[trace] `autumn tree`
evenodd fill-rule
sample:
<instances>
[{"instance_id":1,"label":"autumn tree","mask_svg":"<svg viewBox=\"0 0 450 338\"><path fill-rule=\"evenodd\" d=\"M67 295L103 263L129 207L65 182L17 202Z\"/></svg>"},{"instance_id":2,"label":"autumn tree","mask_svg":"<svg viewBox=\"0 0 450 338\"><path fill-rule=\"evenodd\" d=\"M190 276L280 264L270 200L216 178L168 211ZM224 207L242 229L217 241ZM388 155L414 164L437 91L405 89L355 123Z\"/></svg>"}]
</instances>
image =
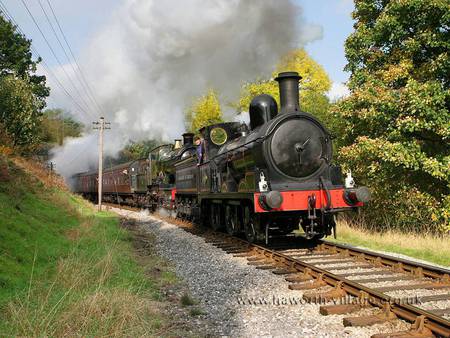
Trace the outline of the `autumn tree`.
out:
<instances>
[{"instance_id":1,"label":"autumn tree","mask_svg":"<svg viewBox=\"0 0 450 338\"><path fill-rule=\"evenodd\" d=\"M355 10L353 14L355 30L346 41L347 70L351 75L348 85L352 94L336 106L334 114L339 124L340 159L348 169L352 169L357 178L371 187L375 199L365 210L367 225L375 227L397 227L405 230L443 232L450 230L450 146L449 142L450 132L450 60L449 56L450 44L450 9L448 0L379 0L360 0L355 2Z\"/></svg>"},{"instance_id":2,"label":"autumn tree","mask_svg":"<svg viewBox=\"0 0 450 338\"><path fill-rule=\"evenodd\" d=\"M300 109L313 114L328 124L330 116L328 115L329 101L326 94L331 88L331 82L323 67L316 62L302 49L298 49L290 52L281 58L275 70L271 75L253 82L247 83L242 87L241 94L238 102L232 106L239 112L247 111L251 100L257 95L265 93L274 97L279 105L279 93L278 84L271 79L276 77L279 72L292 71L298 72L302 77L300 89Z\"/></svg>"},{"instance_id":3,"label":"autumn tree","mask_svg":"<svg viewBox=\"0 0 450 338\"><path fill-rule=\"evenodd\" d=\"M39 124L42 110L45 106L45 99L49 94L49 89L46 85L46 78L35 74L37 65L40 59L34 61L32 58L31 47L31 41L26 39L23 35L19 33L14 25L13 25L0 14L0 124L2 128L1 132L7 135L7 139L11 140L13 146L24 148L34 144L38 141L37 137L39 129Z\"/></svg>"},{"instance_id":4,"label":"autumn tree","mask_svg":"<svg viewBox=\"0 0 450 338\"><path fill-rule=\"evenodd\" d=\"M186 118L186 127L188 131L196 132L203 127L211 124L223 122L223 116L220 104L217 93L214 90L210 89L207 94L198 98L194 100L191 106L187 111Z\"/></svg>"}]
</instances>

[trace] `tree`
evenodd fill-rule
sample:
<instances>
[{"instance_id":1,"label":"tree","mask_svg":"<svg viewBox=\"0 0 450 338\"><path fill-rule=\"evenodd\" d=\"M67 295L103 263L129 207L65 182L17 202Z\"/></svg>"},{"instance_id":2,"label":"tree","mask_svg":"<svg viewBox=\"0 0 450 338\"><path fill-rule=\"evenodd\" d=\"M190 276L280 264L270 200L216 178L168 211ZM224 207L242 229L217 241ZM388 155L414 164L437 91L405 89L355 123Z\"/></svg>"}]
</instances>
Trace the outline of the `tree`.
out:
<instances>
[{"instance_id":1,"label":"tree","mask_svg":"<svg viewBox=\"0 0 450 338\"><path fill-rule=\"evenodd\" d=\"M188 110L186 116L186 125L187 129L193 132L196 132L203 127L211 124L223 122L223 116L217 94L214 90L210 89L206 95L202 96L194 101L192 105Z\"/></svg>"},{"instance_id":2,"label":"tree","mask_svg":"<svg viewBox=\"0 0 450 338\"><path fill-rule=\"evenodd\" d=\"M297 71L302 77L300 89L300 106L302 110L313 114L326 123L329 121L328 109L329 107L329 101L326 94L331 88L331 81L323 68L309 56L305 50L301 49L297 49L290 52L282 57L275 70L271 75L274 79L279 72L290 71ZM232 105L238 112L247 111L251 100L257 95L265 93L274 97L279 105L279 92L278 85L274 80L263 78L246 84L242 87L239 101Z\"/></svg>"},{"instance_id":3,"label":"tree","mask_svg":"<svg viewBox=\"0 0 450 338\"><path fill-rule=\"evenodd\" d=\"M449 144L450 130L450 78L449 38L450 16L448 0L394 0L388 1L358 0L353 13L355 31L346 41L347 70L352 73L348 85L352 94L338 104L333 111L339 124L340 158L346 167L351 169L358 178L372 188L375 199L365 211L370 227L386 223L406 230L444 232L450 230L450 148Z\"/></svg>"},{"instance_id":4,"label":"tree","mask_svg":"<svg viewBox=\"0 0 450 338\"><path fill-rule=\"evenodd\" d=\"M2 132L6 134L11 141L13 146L24 148L32 146L38 142L39 122L41 115L41 111L45 106L45 99L49 94L49 88L45 86L46 77L35 75L37 63L42 60L32 61L31 42L22 35L18 33L16 27L6 20L0 14L0 122L2 126Z\"/></svg>"},{"instance_id":5,"label":"tree","mask_svg":"<svg viewBox=\"0 0 450 338\"><path fill-rule=\"evenodd\" d=\"M18 147L23 147L37 143L40 118L40 113L36 108L35 98L29 85L26 81L10 75L0 77L0 120L3 126L6 130L5 132L12 141L12 145Z\"/></svg>"},{"instance_id":6,"label":"tree","mask_svg":"<svg viewBox=\"0 0 450 338\"><path fill-rule=\"evenodd\" d=\"M130 161L139 159L148 158L150 151L163 143L159 140L150 139L144 140L137 142L130 141L118 154L115 158L110 157L106 157L105 162L107 166L125 163Z\"/></svg>"},{"instance_id":7,"label":"tree","mask_svg":"<svg viewBox=\"0 0 450 338\"><path fill-rule=\"evenodd\" d=\"M36 75L37 65L41 60L40 56L36 61L32 61L31 41L17 31L17 27L12 24L0 14L0 77L11 75L18 77L29 83L32 91L37 99L36 103L39 109L45 108L45 98L49 95L50 90L46 85L46 76Z\"/></svg>"},{"instance_id":8,"label":"tree","mask_svg":"<svg viewBox=\"0 0 450 338\"><path fill-rule=\"evenodd\" d=\"M83 124L76 121L66 112L61 109L46 109L43 113L41 124L41 141L55 145L63 145L65 137L80 137L83 129Z\"/></svg>"}]
</instances>

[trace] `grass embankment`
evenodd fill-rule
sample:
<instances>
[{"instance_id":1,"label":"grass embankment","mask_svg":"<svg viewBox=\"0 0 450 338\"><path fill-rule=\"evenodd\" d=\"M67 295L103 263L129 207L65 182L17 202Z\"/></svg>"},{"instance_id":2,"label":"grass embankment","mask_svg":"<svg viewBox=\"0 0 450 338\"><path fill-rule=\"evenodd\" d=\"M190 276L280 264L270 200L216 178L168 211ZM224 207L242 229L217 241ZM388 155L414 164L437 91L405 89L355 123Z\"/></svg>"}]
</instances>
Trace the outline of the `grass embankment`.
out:
<instances>
[{"instance_id":1,"label":"grass embankment","mask_svg":"<svg viewBox=\"0 0 450 338\"><path fill-rule=\"evenodd\" d=\"M9 162L6 174L4 169L0 184L0 336L111 336L115 335L138 336L150 336L180 333L170 329L171 323L162 310L160 289L164 285L174 282L176 278L166 267L161 259L147 252L144 267L136 261L136 248L132 245L137 239L120 226L117 216L107 212L95 213L91 205L66 191L44 182L35 175L27 174L17 166ZM158 270L158 274L148 275L152 269Z\"/></svg>"},{"instance_id":2,"label":"grass embankment","mask_svg":"<svg viewBox=\"0 0 450 338\"><path fill-rule=\"evenodd\" d=\"M351 226L344 220L340 220L337 225L337 238L336 240L331 237L325 238L328 240L351 245L362 246L370 249L397 253L406 255L411 257L446 266L450 266L450 237L437 237L429 235L407 234L391 231L380 233L374 232L370 232L356 226Z\"/></svg>"}]
</instances>

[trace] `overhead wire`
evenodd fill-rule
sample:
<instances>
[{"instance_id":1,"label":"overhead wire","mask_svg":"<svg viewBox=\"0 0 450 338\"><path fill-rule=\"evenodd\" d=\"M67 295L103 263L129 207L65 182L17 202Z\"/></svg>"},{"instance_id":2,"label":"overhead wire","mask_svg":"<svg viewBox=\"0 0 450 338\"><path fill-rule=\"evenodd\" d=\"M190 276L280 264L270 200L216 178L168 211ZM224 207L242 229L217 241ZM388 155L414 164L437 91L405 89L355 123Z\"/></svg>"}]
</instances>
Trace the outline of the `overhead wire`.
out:
<instances>
[{"instance_id":1,"label":"overhead wire","mask_svg":"<svg viewBox=\"0 0 450 338\"><path fill-rule=\"evenodd\" d=\"M87 87L90 94L98 109L103 113L104 113L102 108L98 103L95 93L90 86L88 81L87 81L83 71L78 62L71 47L59 21L54 10L52 5L51 4L50 0L46 0L47 3L51 11L59 30L62 36L75 63L83 80Z\"/></svg>"},{"instance_id":2,"label":"overhead wire","mask_svg":"<svg viewBox=\"0 0 450 338\"><path fill-rule=\"evenodd\" d=\"M93 117L89 113L79 106L77 102L73 97L66 89L52 70L45 61L40 55L36 48L31 44L30 47L33 53L34 54L41 59L42 64L46 71L55 81L61 91L69 97L80 110L80 111L84 113L89 120ZM14 18L10 13L7 8L4 4L2 0L0 0L0 9L6 18L16 26L18 31L24 36L26 36L24 32ZM81 149L73 158L66 163L67 164L71 163L81 156L81 154L85 152L88 147L86 146Z\"/></svg>"},{"instance_id":3,"label":"overhead wire","mask_svg":"<svg viewBox=\"0 0 450 338\"><path fill-rule=\"evenodd\" d=\"M67 72L52 46L51 45L47 38L47 37L42 30L36 19L26 3L25 0L21 0L22 3L33 22L47 45L51 53L61 68L63 72L66 76L70 83L73 87L77 93L81 102L85 105L85 106L89 111L89 106L86 102L72 79Z\"/></svg>"},{"instance_id":4,"label":"overhead wire","mask_svg":"<svg viewBox=\"0 0 450 338\"><path fill-rule=\"evenodd\" d=\"M75 58L73 56L73 62L66 49L67 49L63 44L60 39L53 24L42 3L42 0L38 0L39 5L59 45L63 51L67 59L67 60L71 67L76 78L83 89L86 96L90 101L96 109L98 109L99 113L102 113L102 111L95 99L94 100L92 92L87 85L87 80L86 82L81 73L80 68ZM66 43L66 45L70 47L66 38L64 34L54 11L49 1L47 0L49 6L55 20ZM79 70L77 71L76 66L75 68L74 61L77 66Z\"/></svg>"},{"instance_id":5,"label":"overhead wire","mask_svg":"<svg viewBox=\"0 0 450 338\"><path fill-rule=\"evenodd\" d=\"M47 4L50 9L59 31L63 39L76 66L79 71L80 76L87 88L88 93L89 93L92 100L95 104L102 116L105 116L104 110L98 103L95 93L92 89L88 82L80 65L72 49L65 33L53 7L50 0L46 0ZM123 131L118 130L120 134L124 135ZM42 0L38 0L41 6ZM53 28L52 29L56 37L56 34ZM46 10L43 9L44 15ZM51 23L50 25L52 27L54 26ZM58 39L57 37L58 41L61 41ZM69 60L70 63L70 59Z\"/></svg>"},{"instance_id":6,"label":"overhead wire","mask_svg":"<svg viewBox=\"0 0 450 338\"><path fill-rule=\"evenodd\" d=\"M89 105L81 98L81 94L71 78L66 71L56 53L29 8L23 0L21 1L39 31L54 57L60 66L79 96L82 102L86 105L87 109L80 104L65 86L47 63L33 44L30 45L32 52L40 59L45 70L54 80L60 90L74 103L77 108L89 118L97 119L89 112ZM104 115L103 110L96 99L96 98L76 58L65 34L53 8L49 0L46 0L65 43L74 62L79 71L80 78L77 78L81 84L87 95L98 111ZM68 54L62 44L51 21L40 0L39 0L39 4L56 38L66 57L73 68L75 74L77 74ZM8 10L5 4L0 0L0 9L6 17L9 20L15 25L20 33L24 36L26 35L17 22ZM79 157L86 149L82 149L68 162L70 163ZM110 167L113 166L110 158ZM117 185L115 181L113 185Z\"/></svg>"},{"instance_id":7,"label":"overhead wire","mask_svg":"<svg viewBox=\"0 0 450 338\"><path fill-rule=\"evenodd\" d=\"M78 102L70 93L65 87L50 67L43 58L39 52L33 44L31 44L30 47L32 51L37 57L41 59L42 65L46 71L54 80L60 90L74 103L76 107L90 119L94 117L89 113L86 109L81 106ZM18 31L24 36L26 35L17 22L8 10L5 4L0 0L0 8L6 18L16 26Z\"/></svg>"}]
</instances>

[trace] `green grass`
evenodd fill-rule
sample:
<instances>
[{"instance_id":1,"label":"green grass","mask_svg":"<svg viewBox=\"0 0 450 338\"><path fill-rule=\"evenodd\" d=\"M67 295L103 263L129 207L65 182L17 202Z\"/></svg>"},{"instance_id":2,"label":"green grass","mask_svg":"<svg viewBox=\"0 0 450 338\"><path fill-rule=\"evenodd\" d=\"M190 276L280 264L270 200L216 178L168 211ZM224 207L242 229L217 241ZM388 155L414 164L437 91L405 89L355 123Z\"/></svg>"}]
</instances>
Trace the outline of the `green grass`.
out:
<instances>
[{"instance_id":1,"label":"green grass","mask_svg":"<svg viewBox=\"0 0 450 338\"><path fill-rule=\"evenodd\" d=\"M185 293L181 298L180 301L182 306L191 306L197 304L195 300L189 295Z\"/></svg>"},{"instance_id":2,"label":"green grass","mask_svg":"<svg viewBox=\"0 0 450 338\"><path fill-rule=\"evenodd\" d=\"M147 254L145 265L139 264L135 246L135 237L128 231L119 226L119 219L113 214L108 212L96 213L90 204L67 192L46 186L10 163L12 180L0 183L0 336L109 336L116 335L139 336L157 335L171 322L161 311L161 286L176 282L176 276L166 268L167 263L153 254ZM156 270L159 274L147 274L148 269Z\"/></svg>"},{"instance_id":3,"label":"green grass","mask_svg":"<svg viewBox=\"0 0 450 338\"><path fill-rule=\"evenodd\" d=\"M429 235L407 234L393 231L383 232L370 232L361 228L350 226L344 221L339 221L337 227L337 241L331 237L325 238L328 240L352 245L361 246L371 249L382 251L392 252L406 255L411 257L446 266L450 266L450 237L446 236L442 237L437 237Z\"/></svg>"},{"instance_id":4,"label":"green grass","mask_svg":"<svg viewBox=\"0 0 450 338\"><path fill-rule=\"evenodd\" d=\"M78 220L75 215L67 213L64 209L55 207L50 198L37 198L37 194L25 188L31 186L20 176L19 182L4 182L0 184L0 283L0 306L18 292L22 291L28 287L32 271L35 278L40 278L48 272L48 267L56 264L57 260L63 252L67 252L69 241L63 236L63 232L78 224Z\"/></svg>"},{"instance_id":5,"label":"green grass","mask_svg":"<svg viewBox=\"0 0 450 338\"><path fill-rule=\"evenodd\" d=\"M195 308L191 309L189 313L190 313L191 316L199 316L204 315L207 313L202 310L198 308Z\"/></svg>"}]
</instances>

